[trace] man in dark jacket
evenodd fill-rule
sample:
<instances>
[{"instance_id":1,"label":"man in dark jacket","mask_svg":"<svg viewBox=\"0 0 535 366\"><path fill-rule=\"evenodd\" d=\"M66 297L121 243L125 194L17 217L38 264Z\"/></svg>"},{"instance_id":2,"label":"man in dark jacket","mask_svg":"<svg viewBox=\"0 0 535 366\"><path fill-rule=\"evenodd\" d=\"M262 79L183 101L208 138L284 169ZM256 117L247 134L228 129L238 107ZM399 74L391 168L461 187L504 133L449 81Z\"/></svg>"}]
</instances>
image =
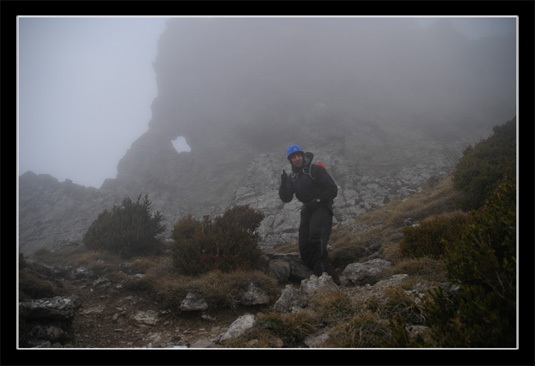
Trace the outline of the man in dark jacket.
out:
<instances>
[{"instance_id":1,"label":"man in dark jacket","mask_svg":"<svg viewBox=\"0 0 535 366\"><path fill-rule=\"evenodd\" d=\"M283 202L288 203L293 199L294 194L297 199L304 204L301 210L301 219L299 229L299 248L301 259L313 272L317 276L321 276L324 271L331 276L336 284L340 285L340 281L328 259L327 246L331 231L333 214L333 200L337 195L338 189L336 184L325 168L319 164L312 164L313 154L309 152L305 153L298 145L291 145L287 152L287 157L292 166L292 172L289 176L284 170L281 176L281 184L279 188L279 196Z\"/></svg>"}]
</instances>

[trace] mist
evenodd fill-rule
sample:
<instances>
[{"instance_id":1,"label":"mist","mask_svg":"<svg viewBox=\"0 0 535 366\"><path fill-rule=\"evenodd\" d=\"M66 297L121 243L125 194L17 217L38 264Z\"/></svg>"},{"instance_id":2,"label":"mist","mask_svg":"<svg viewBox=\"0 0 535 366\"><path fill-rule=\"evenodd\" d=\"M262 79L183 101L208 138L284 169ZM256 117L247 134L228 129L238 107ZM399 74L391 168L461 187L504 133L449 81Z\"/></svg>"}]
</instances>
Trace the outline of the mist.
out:
<instances>
[{"instance_id":1,"label":"mist","mask_svg":"<svg viewBox=\"0 0 535 366\"><path fill-rule=\"evenodd\" d=\"M157 94L156 77L152 64L156 56L158 39L165 27L166 18L136 17L21 17L18 23L18 101L19 174L30 170L39 174L49 174L61 181L69 179L81 185L99 187L105 179L116 177L117 164L135 139L145 132L151 116L151 103Z\"/></svg>"},{"instance_id":2,"label":"mist","mask_svg":"<svg viewBox=\"0 0 535 366\"><path fill-rule=\"evenodd\" d=\"M158 41L166 26L166 18L55 18L20 18L19 26L19 173L30 170L88 186L99 187L105 179L116 177L118 163L135 140L149 129L155 127L169 135L177 151L195 150L200 137L217 138L229 125L255 143L271 141L269 133L290 137L301 125L288 123L298 112L337 113L338 133L344 134L344 124L377 123L393 128L428 121L428 134L447 133L449 128L474 128L484 123L483 130L512 118L516 112L516 17L318 18L282 18L279 27L277 18L227 18L193 17L173 18L173 35L180 34L175 47L158 50ZM266 121L264 130L247 130L251 120ZM153 67L154 63L174 79L158 79ZM323 124L318 131L326 135L336 130L321 117ZM499 47L491 40L502 39Z\"/></svg>"}]
</instances>

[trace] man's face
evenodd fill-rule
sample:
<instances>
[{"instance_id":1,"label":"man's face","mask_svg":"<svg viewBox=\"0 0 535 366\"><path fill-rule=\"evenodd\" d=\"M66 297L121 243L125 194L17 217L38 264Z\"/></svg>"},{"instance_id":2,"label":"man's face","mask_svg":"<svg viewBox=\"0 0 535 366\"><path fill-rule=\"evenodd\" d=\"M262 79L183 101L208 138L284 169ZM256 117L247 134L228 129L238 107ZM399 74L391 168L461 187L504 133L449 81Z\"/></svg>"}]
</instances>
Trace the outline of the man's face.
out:
<instances>
[{"instance_id":1,"label":"man's face","mask_svg":"<svg viewBox=\"0 0 535 366\"><path fill-rule=\"evenodd\" d=\"M290 156L290 160L293 166L294 166L297 168L299 168L303 166L303 158L304 158L303 154L299 153L294 153L294 154Z\"/></svg>"}]
</instances>

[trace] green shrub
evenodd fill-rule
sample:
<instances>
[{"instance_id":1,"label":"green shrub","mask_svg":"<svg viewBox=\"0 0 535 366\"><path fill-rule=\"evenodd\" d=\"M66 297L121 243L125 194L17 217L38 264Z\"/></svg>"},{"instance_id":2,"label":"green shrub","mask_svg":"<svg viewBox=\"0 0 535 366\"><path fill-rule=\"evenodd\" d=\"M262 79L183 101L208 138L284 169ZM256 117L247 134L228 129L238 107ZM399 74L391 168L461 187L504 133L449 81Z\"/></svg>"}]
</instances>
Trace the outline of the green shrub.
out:
<instances>
[{"instance_id":1,"label":"green shrub","mask_svg":"<svg viewBox=\"0 0 535 366\"><path fill-rule=\"evenodd\" d=\"M469 145L465 150L453 173L453 177L454 187L464 193L464 197L459 202L461 208L465 210L477 209L485 203L485 200L494 190L507 171L510 170L511 174L515 175L516 161L516 118L513 119L501 126L495 126L493 129L493 134L487 139L480 142L473 147Z\"/></svg>"},{"instance_id":2,"label":"green shrub","mask_svg":"<svg viewBox=\"0 0 535 366\"><path fill-rule=\"evenodd\" d=\"M261 263L261 250L257 247L258 235L256 231L264 217L262 212L253 210L247 206L237 206L228 210L221 216L211 220L209 216L205 216L202 220L197 220L190 216L180 219L173 229L172 237L173 241L173 261L175 266L180 273L188 275L195 275L213 270L218 270L225 272L258 268Z\"/></svg>"},{"instance_id":3,"label":"green shrub","mask_svg":"<svg viewBox=\"0 0 535 366\"><path fill-rule=\"evenodd\" d=\"M437 290L431 293L432 302L428 304L427 312L428 322L432 327L434 336L441 346L448 347L514 347L516 340L516 183L514 178L509 175L501 183L482 209L473 212L473 222L465 228L458 241L447 243L445 261L448 277L451 282L459 286L459 290L453 293Z\"/></svg>"},{"instance_id":4,"label":"green shrub","mask_svg":"<svg viewBox=\"0 0 535 366\"><path fill-rule=\"evenodd\" d=\"M417 226L403 228L403 234L404 238L400 244L400 251L402 256L417 258L427 256L436 259L440 258L445 253L445 242L455 240L459 235L466 224L468 216L460 214L453 217L438 216L430 220L422 222Z\"/></svg>"},{"instance_id":5,"label":"green shrub","mask_svg":"<svg viewBox=\"0 0 535 366\"><path fill-rule=\"evenodd\" d=\"M109 251L127 258L137 255L145 255L159 253L161 242L155 237L165 230L165 226L161 224L162 218L161 214L157 211L153 216L150 212L150 202L146 194L142 202L140 194L135 203L129 198L124 199L120 206L114 205L111 211L104 210L91 225L84 235L83 242L87 248L97 251Z\"/></svg>"}]
</instances>

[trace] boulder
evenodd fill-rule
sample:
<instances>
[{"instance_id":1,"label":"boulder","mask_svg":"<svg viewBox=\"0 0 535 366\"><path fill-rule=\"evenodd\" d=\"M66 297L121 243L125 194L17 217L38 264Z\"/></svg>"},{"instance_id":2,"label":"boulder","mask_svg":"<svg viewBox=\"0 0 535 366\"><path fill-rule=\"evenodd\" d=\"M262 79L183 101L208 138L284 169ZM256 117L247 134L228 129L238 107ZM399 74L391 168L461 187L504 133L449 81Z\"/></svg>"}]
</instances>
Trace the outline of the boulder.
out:
<instances>
[{"instance_id":1,"label":"boulder","mask_svg":"<svg viewBox=\"0 0 535 366\"><path fill-rule=\"evenodd\" d=\"M298 312L304 309L309 303L309 299L321 291L337 290L338 286L334 282L332 278L325 272L323 275L319 277L312 275L307 279L301 281L300 288L297 288L290 284L284 288L281 295L273 307L275 311L290 313Z\"/></svg>"},{"instance_id":2,"label":"boulder","mask_svg":"<svg viewBox=\"0 0 535 366\"><path fill-rule=\"evenodd\" d=\"M260 288L256 287L253 283L250 283L246 291L242 294L240 302L244 305L248 306L253 305L261 305L268 304L270 300L269 295L265 291Z\"/></svg>"},{"instance_id":3,"label":"boulder","mask_svg":"<svg viewBox=\"0 0 535 366\"><path fill-rule=\"evenodd\" d=\"M338 286L334 282L331 276L330 277L327 273L323 273L322 276L318 277L312 274L308 279L301 281L301 291L309 297L311 297L318 293L322 291L337 290Z\"/></svg>"},{"instance_id":4,"label":"boulder","mask_svg":"<svg viewBox=\"0 0 535 366\"><path fill-rule=\"evenodd\" d=\"M290 264L288 260L281 258L276 258L278 259L270 260L269 265L268 272L270 276L276 279L279 283L283 283L287 282L290 276L291 270Z\"/></svg>"},{"instance_id":5,"label":"boulder","mask_svg":"<svg viewBox=\"0 0 535 366\"><path fill-rule=\"evenodd\" d=\"M220 340L220 341L224 341L235 338L240 336L247 330L253 327L256 319L255 315L249 314L244 315L239 317L230 325L228 330L224 333Z\"/></svg>"},{"instance_id":6,"label":"boulder","mask_svg":"<svg viewBox=\"0 0 535 366\"><path fill-rule=\"evenodd\" d=\"M274 311L285 312L297 312L301 310L308 305L308 299L307 295L300 290L296 288L292 285L286 285L281 295L277 301L274 306Z\"/></svg>"},{"instance_id":7,"label":"boulder","mask_svg":"<svg viewBox=\"0 0 535 366\"><path fill-rule=\"evenodd\" d=\"M27 301L19 303L19 313L22 318L33 319L47 319L68 320L73 318L77 310L81 304L79 297L76 294L71 296L58 296L51 298L46 298Z\"/></svg>"},{"instance_id":8,"label":"boulder","mask_svg":"<svg viewBox=\"0 0 535 366\"><path fill-rule=\"evenodd\" d=\"M186 296L186 297L182 302L180 306L180 310L185 311L203 311L208 309L208 303L199 295L193 292L189 292Z\"/></svg>"},{"instance_id":9,"label":"boulder","mask_svg":"<svg viewBox=\"0 0 535 366\"><path fill-rule=\"evenodd\" d=\"M323 329L318 332L310 335L305 338L304 341L305 345L306 345L310 348L319 348L328 340L330 335L330 331L327 329Z\"/></svg>"},{"instance_id":10,"label":"boulder","mask_svg":"<svg viewBox=\"0 0 535 366\"><path fill-rule=\"evenodd\" d=\"M268 255L270 260L269 263L269 274L281 283L294 282L298 283L304 279L308 279L312 272L301 260L298 253L289 253L277 254L272 253Z\"/></svg>"},{"instance_id":11,"label":"boulder","mask_svg":"<svg viewBox=\"0 0 535 366\"><path fill-rule=\"evenodd\" d=\"M362 263L354 263L347 265L342 274L342 277L347 285L358 285L360 286L368 284L372 285L376 283L381 279L380 276L383 270L391 266L391 262L381 259L375 259Z\"/></svg>"}]
</instances>

